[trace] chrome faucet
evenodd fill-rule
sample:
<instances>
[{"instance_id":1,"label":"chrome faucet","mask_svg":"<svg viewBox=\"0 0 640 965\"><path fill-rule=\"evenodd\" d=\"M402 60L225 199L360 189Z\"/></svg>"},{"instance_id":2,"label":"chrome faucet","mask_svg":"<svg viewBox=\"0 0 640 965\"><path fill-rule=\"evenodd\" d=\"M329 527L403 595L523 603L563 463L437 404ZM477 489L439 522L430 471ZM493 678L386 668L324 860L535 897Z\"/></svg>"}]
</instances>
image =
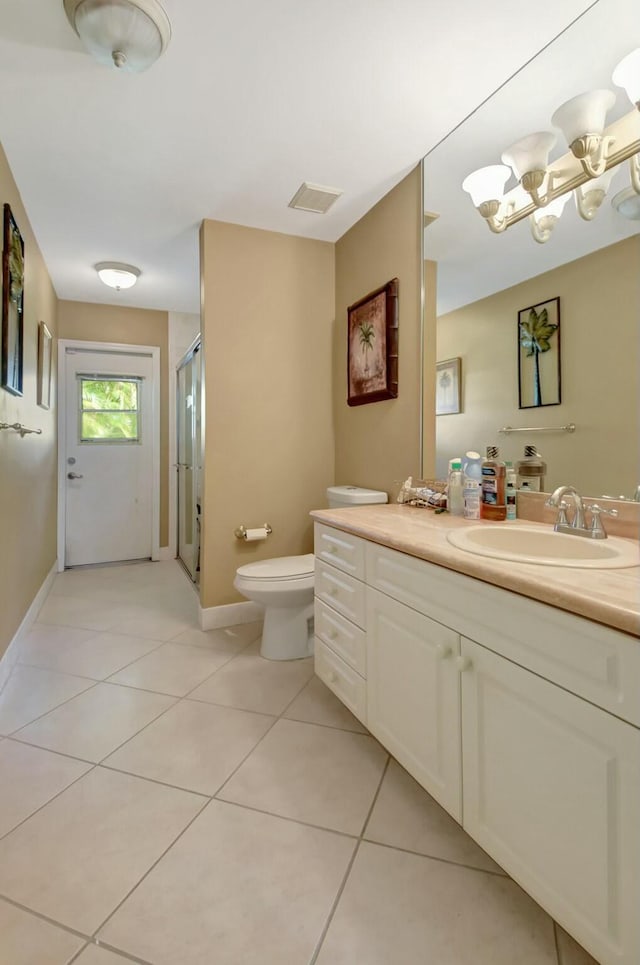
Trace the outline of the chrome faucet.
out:
<instances>
[{"instance_id":1,"label":"chrome faucet","mask_svg":"<svg viewBox=\"0 0 640 965\"><path fill-rule=\"evenodd\" d=\"M556 532L596 539L603 539L608 538L601 518L602 514L618 517L618 511L614 509L603 509L598 504L584 505L581 496L573 486L559 486L546 501L547 506L558 508L558 514L554 526ZM569 505L563 500L566 495L573 495L575 510L571 523L567 518L566 511ZM591 524L587 527L585 512L591 512Z\"/></svg>"}]
</instances>

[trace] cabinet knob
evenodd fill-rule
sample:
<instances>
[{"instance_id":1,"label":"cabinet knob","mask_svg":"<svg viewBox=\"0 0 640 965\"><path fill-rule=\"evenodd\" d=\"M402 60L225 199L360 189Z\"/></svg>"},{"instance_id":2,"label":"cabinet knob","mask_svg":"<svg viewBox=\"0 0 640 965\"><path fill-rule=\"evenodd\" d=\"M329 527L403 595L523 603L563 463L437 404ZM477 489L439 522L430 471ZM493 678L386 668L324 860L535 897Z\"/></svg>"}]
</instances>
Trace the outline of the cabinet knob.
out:
<instances>
[{"instance_id":1,"label":"cabinet knob","mask_svg":"<svg viewBox=\"0 0 640 965\"><path fill-rule=\"evenodd\" d=\"M472 662L470 658L466 656L457 656L456 661L457 668L460 672L464 672L468 670L472 667Z\"/></svg>"},{"instance_id":2,"label":"cabinet knob","mask_svg":"<svg viewBox=\"0 0 640 965\"><path fill-rule=\"evenodd\" d=\"M334 596L335 596L337 592L337 588L333 586L330 586L327 591L328 595L333 597Z\"/></svg>"},{"instance_id":3,"label":"cabinet knob","mask_svg":"<svg viewBox=\"0 0 640 965\"><path fill-rule=\"evenodd\" d=\"M335 684L338 680L338 676L336 672L332 671L331 670L328 674L328 681Z\"/></svg>"},{"instance_id":4,"label":"cabinet knob","mask_svg":"<svg viewBox=\"0 0 640 965\"><path fill-rule=\"evenodd\" d=\"M445 659L452 654L452 646L445 644L441 643L437 645L436 649L439 659Z\"/></svg>"},{"instance_id":5,"label":"cabinet knob","mask_svg":"<svg viewBox=\"0 0 640 965\"><path fill-rule=\"evenodd\" d=\"M330 640L334 640L338 638L338 633L336 630L330 629L332 630L329 630L327 635Z\"/></svg>"}]
</instances>

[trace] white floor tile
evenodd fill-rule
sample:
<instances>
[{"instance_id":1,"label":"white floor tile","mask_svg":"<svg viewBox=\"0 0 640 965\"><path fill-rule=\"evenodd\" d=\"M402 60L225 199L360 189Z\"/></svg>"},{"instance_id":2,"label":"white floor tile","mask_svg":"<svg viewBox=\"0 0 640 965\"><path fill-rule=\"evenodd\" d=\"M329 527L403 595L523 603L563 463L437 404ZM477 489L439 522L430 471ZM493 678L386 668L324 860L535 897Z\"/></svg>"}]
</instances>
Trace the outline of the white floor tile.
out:
<instances>
[{"instance_id":1,"label":"white floor tile","mask_svg":"<svg viewBox=\"0 0 640 965\"><path fill-rule=\"evenodd\" d=\"M195 614L193 619L182 615L175 616L165 611L160 606L150 607L137 606L132 608L124 619L116 622L111 628L114 632L132 635L165 642L192 626L196 625Z\"/></svg>"},{"instance_id":2,"label":"white floor tile","mask_svg":"<svg viewBox=\"0 0 640 965\"><path fill-rule=\"evenodd\" d=\"M100 932L99 938L157 965L200 965L211 962L229 965L308 965L353 851L354 842L348 838L213 801Z\"/></svg>"},{"instance_id":3,"label":"white floor tile","mask_svg":"<svg viewBox=\"0 0 640 965\"><path fill-rule=\"evenodd\" d=\"M22 727L66 701L95 685L90 680L29 666L16 666L0 697L0 734L9 734Z\"/></svg>"},{"instance_id":4,"label":"white floor tile","mask_svg":"<svg viewBox=\"0 0 640 965\"><path fill-rule=\"evenodd\" d=\"M232 654L236 654L255 641L261 636L262 628L262 623L253 623L205 631L195 628L187 629L172 639L172 643L185 644Z\"/></svg>"},{"instance_id":5,"label":"white floor tile","mask_svg":"<svg viewBox=\"0 0 640 965\"><path fill-rule=\"evenodd\" d=\"M188 700L184 700L169 710L143 731L105 760L105 765L207 795L213 795L272 725L274 718L243 711Z\"/></svg>"},{"instance_id":6,"label":"white floor tile","mask_svg":"<svg viewBox=\"0 0 640 965\"><path fill-rule=\"evenodd\" d=\"M16 737L23 741L89 761L98 762L166 710L175 700L170 697L101 682L88 691L76 697L17 732Z\"/></svg>"},{"instance_id":7,"label":"white floor tile","mask_svg":"<svg viewBox=\"0 0 640 965\"><path fill-rule=\"evenodd\" d=\"M131 959L126 958L106 949L100 947L94 944L88 946L74 962L74 965L127 965L127 963L131 963Z\"/></svg>"},{"instance_id":8,"label":"white floor tile","mask_svg":"<svg viewBox=\"0 0 640 965\"><path fill-rule=\"evenodd\" d=\"M0 745L0 835L1 837L85 773L91 765L10 740L4 740Z\"/></svg>"},{"instance_id":9,"label":"white floor tile","mask_svg":"<svg viewBox=\"0 0 640 965\"><path fill-rule=\"evenodd\" d=\"M90 934L102 923L203 806L203 798L116 772L96 768L83 777L0 842L0 892L13 900L83 933Z\"/></svg>"},{"instance_id":10,"label":"white floor tile","mask_svg":"<svg viewBox=\"0 0 640 965\"><path fill-rule=\"evenodd\" d=\"M460 825L428 794L413 779L393 758L388 768L364 835L369 840L482 869L502 873L501 869L466 833Z\"/></svg>"},{"instance_id":11,"label":"white floor tile","mask_svg":"<svg viewBox=\"0 0 640 965\"><path fill-rule=\"evenodd\" d=\"M111 682L177 696L185 695L231 659L233 654L182 646L172 643L167 643L110 677Z\"/></svg>"},{"instance_id":12,"label":"white floor tile","mask_svg":"<svg viewBox=\"0 0 640 965\"><path fill-rule=\"evenodd\" d=\"M380 780L388 755L372 737L295 721L279 720L219 794L220 798L312 824L355 835L361 832Z\"/></svg>"},{"instance_id":13,"label":"white floor tile","mask_svg":"<svg viewBox=\"0 0 640 965\"><path fill-rule=\"evenodd\" d=\"M467 869L364 842L360 848L318 957L316 965L388 965L392 963L427 963L435 965L515 965L557 965L552 920L510 879Z\"/></svg>"},{"instance_id":14,"label":"white floor tile","mask_svg":"<svg viewBox=\"0 0 640 965\"><path fill-rule=\"evenodd\" d=\"M280 715L313 675L313 658L293 661L270 661L260 656L258 643L249 646L193 692L190 696L194 698L241 709L276 715Z\"/></svg>"},{"instance_id":15,"label":"white floor tile","mask_svg":"<svg viewBox=\"0 0 640 965\"><path fill-rule=\"evenodd\" d=\"M367 733L366 729L335 696L318 677L314 676L284 713L285 718L330 726L361 733Z\"/></svg>"},{"instance_id":16,"label":"white floor tile","mask_svg":"<svg viewBox=\"0 0 640 965\"><path fill-rule=\"evenodd\" d=\"M0 965L67 965L71 958L84 945L84 940L0 899Z\"/></svg>"},{"instance_id":17,"label":"white floor tile","mask_svg":"<svg viewBox=\"0 0 640 965\"><path fill-rule=\"evenodd\" d=\"M98 631L105 631L110 629L127 618L130 607L124 603L107 602L77 597L55 595L48 597L38 615L38 624L83 628Z\"/></svg>"},{"instance_id":18,"label":"white floor tile","mask_svg":"<svg viewBox=\"0 0 640 965\"><path fill-rule=\"evenodd\" d=\"M20 654L20 663L38 666L97 680L102 680L161 645L159 641L108 632L96 632L46 626L37 624L25 638Z\"/></svg>"}]
</instances>

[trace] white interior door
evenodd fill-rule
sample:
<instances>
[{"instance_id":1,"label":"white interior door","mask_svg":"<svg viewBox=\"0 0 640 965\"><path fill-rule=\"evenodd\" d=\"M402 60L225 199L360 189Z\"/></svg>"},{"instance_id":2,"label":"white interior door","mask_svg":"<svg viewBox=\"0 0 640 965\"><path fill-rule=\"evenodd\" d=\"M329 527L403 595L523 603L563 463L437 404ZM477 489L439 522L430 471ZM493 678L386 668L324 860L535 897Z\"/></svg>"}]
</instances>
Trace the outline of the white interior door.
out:
<instances>
[{"instance_id":1,"label":"white interior door","mask_svg":"<svg viewBox=\"0 0 640 965\"><path fill-rule=\"evenodd\" d=\"M154 366L151 354L101 351L66 348L64 356L64 414L65 566L151 558L154 544L154 494L158 481L154 479L155 420L154 415Z\"/></svg>"}]
</instances>

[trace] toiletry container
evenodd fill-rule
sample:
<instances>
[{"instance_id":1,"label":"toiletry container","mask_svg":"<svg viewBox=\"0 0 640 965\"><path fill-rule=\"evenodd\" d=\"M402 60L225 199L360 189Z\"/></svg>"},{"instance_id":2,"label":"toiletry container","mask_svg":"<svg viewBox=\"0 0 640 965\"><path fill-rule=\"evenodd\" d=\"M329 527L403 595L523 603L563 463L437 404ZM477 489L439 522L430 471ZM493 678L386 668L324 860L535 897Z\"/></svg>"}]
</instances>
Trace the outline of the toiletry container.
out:
<instances>
[{"instance_id":1,"label":"toiletry container","mask_svg":"<svg viewBox=\"0 0 640 965\"><path fill-rule=\"evenodd\" d=\"M486 450L486 457L482 464L481 472L482 476L481 519L499 521L506 519L506 466L499 458L499 448L495 446L488 446Z\"/></svg>"},{"instance_id":2,"label":"toiletry container","mask_svg":"<svg viewBox=\"0 0 640 965\"><path fill-rule=\"evenodd\" d=\"M463 470L463 490L464 518L475 520L480 519L481 486L482 474L481 468L482 464L482 458L478 452L470 451L464 455L462 466Z\"/></svg>"},{"instance_id":3,"label":"toiletry container","mask_svg":"<svg viewBox=\"0 0 640 965\"><path fill-rule=\"evenodd\" d=\"M526 487L531 491L539 492L544 490L544 479L547 468L546 464L541 458L535 445L526 445L524 448L524 458L518 462L516 467L517 473L517 482L518 488L522 488L524 483L528 483Z\"/></svg>"},{"instance_id":4,"label":"toiletry container","mask_svg":"<svg viewBox=\"0 0 640 965\"><path fill-rule=\"evenodd\" d=\"M507 462L506 467L506 520L514 520L517 518L516 497L517 484L516 477L516 473L511 464Z\"/></svg>"},{"instance_id":5,"label":"toiletry container","mask_svg":"<svg viewBox=\"0 0 640 965\"><path fill-rule=\"evenodd\" d=\"M447 508L450 514L456 516L464 516L464 483L462 469L462 462L458 459L452 459L449 464L449 469L447 489Z\"/></svg>"}]
</instances>

